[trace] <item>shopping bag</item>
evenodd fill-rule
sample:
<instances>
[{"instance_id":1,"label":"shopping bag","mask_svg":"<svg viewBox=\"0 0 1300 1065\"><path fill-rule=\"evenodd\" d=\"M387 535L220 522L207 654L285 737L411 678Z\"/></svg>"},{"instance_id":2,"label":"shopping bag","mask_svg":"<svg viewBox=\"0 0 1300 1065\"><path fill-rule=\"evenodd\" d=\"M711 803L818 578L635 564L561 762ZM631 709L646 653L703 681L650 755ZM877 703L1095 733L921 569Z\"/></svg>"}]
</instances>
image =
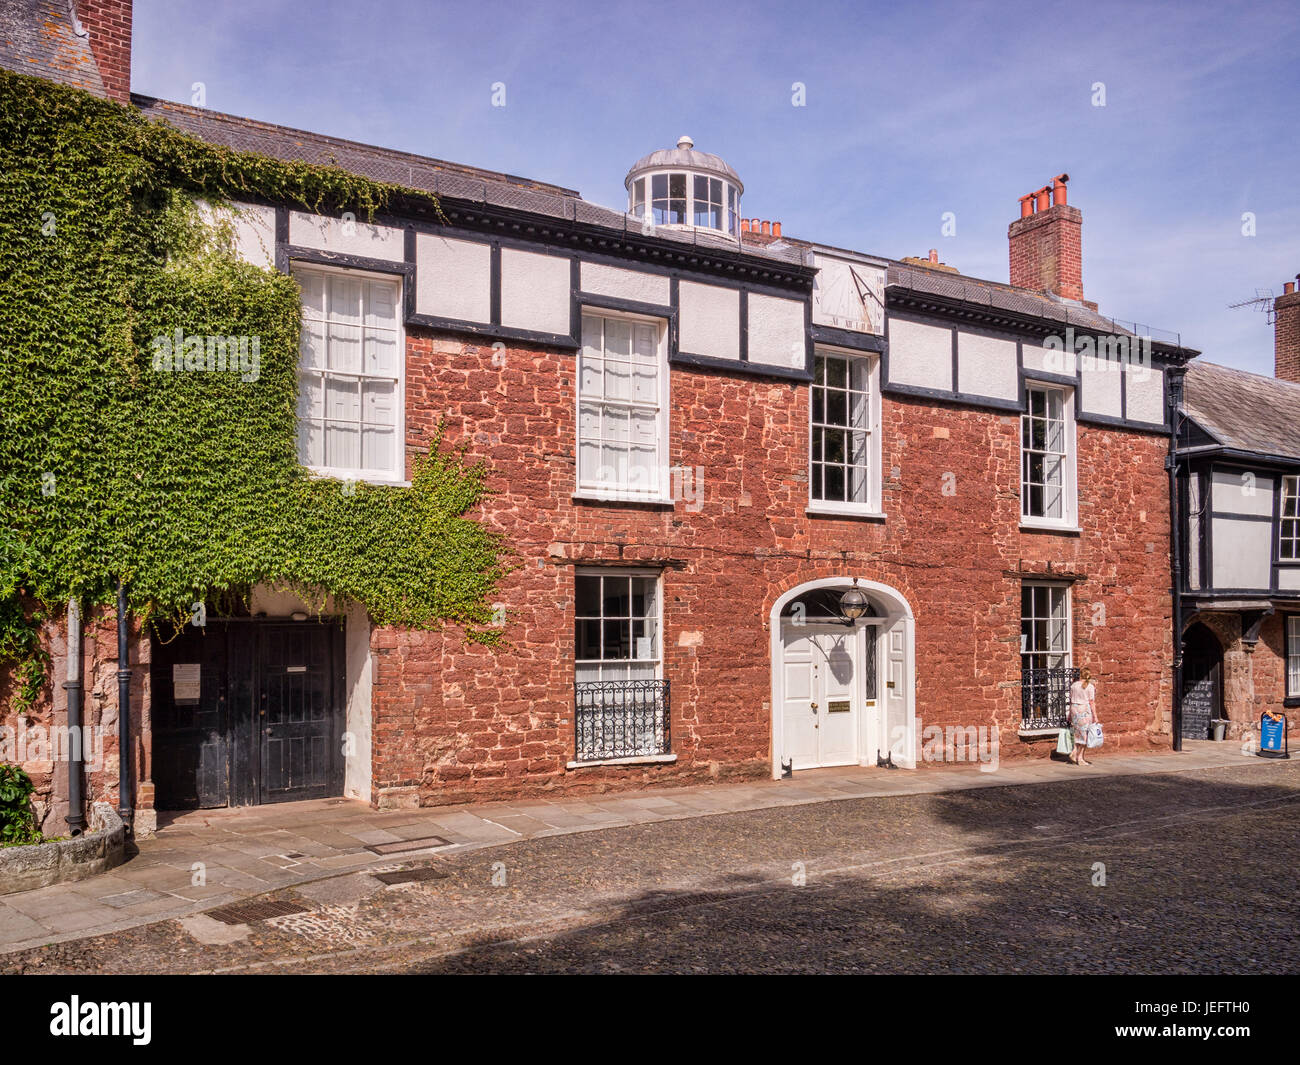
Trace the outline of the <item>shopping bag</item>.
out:
<instances>
[{"instance_id":1,"label":"shopping bag","mask_svg":"<svg viewBox=\"0 0 1300 1065\"><path fill-rule=\"evenodd\" d=\"M1059 730L1056 750L1057 754L1068 755L1073 751L1074 743L1072 733L1069 728Z\"/></svg>"},{"instance_id":2,"label":"shopping bag","mask_svg":"<svg viewBox=\"0 0 1300 1065\"><path fill-rule=\"evenodd\" d=\"M1104 741L1104 734L1102 724L1097 722L1089 726L1087 734L1087 748L1101 747Z\"/></svg>"}]
</instances>

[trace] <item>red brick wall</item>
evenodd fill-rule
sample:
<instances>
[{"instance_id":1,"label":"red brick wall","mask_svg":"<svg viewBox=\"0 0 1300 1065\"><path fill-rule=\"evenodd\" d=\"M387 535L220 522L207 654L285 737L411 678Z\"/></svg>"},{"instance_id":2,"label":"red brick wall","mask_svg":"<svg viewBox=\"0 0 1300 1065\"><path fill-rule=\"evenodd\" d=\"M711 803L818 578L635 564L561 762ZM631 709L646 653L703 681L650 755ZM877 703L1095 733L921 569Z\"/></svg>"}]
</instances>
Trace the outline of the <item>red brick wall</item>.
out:
<instances>
[{"instance_id":1,"label":"red brick wall","mask_svg":"<svg viewBox=\"0 0 1300 1065\"><path fill-rule=\"evenodd\" d=\"M92 52L109 98L125 103L129 103L131 70L131 54L132 0L76 0L75 6L78 19L88 32Z\"/></svg>"},{"instance_id":2,"label":"red brick wall","mask_svg":"<svg viewBox=\"0 0 1300 1065\"><path fill-rule=\"evenodd\" d=\"M1083 300L1081 246L1081 211L1063 203L1012 222L1008 229L1011 284L1037 291L1051 291L1065 298Z\"/></svg>"},{"instance_id":3,"label":"red brick wall","mask_svg":"<svg viewBox=\"0 0 1300 1065\"><path fill-rule=\"evenodd\" d=\"M1100 711L1113 746L1168 746L1169 585L1167 492L1161 436L1079 426L1080 536L1019 531L1019 425L1014 416L886 397L882 409L885 522L807 517L808 389L794 384L674 368L671 377L671 464L703 469L701 511L574 502L574 355L512 347L498 369L490 346L414 334L407 339L408 444L418 452L445 415L448 444L467 443L469 457L486 459L495 496L481 508L488 525L505 533L521 564L503 587L511 649L501 654L465 645L459 634L377 629L373 635L374 789L418 786L425 805L562 788L605 788L661 780L763 775L771 767L769 612L780 593L815 577L858 575L894 586L915 611L918 725L997 725L1003 757L1047 754L1047 745L1018 741L1020 575L1074 574L1074 657L1097 675ZM573 563L650 563L663 566L665 675L672 683L673 766L565 770L573 754ZM953 473L955 494L944 494L944 474Z\"/></svg>"},{"instance_id":4,"label":"red brick wall","mask_svg":"<svg viewBox=\"0 0 1300 1065\"><path fill-rule=\"evenodd\" d=\"M1300 384L1300 291L1279 296L1275 302L1275 377Z\"/></svg>"}]
</instances>

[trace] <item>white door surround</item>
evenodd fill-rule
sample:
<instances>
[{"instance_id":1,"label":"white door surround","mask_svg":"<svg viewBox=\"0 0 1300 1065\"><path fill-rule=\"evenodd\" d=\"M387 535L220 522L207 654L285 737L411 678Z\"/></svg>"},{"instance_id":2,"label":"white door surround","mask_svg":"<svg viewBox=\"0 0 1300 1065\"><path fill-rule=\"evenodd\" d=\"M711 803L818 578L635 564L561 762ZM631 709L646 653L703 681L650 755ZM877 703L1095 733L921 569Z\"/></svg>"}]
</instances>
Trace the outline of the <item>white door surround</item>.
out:
<instances>
[{"instance_id":1,"label":"white door surround","mask_svg":"<svg viewBox=\"0 0 1300 1065\"><path fill-rule=\"evenodd\" d=\"M909 603L894 587L859 577L857 587L867 594L879 616L862 618L852 626L821 623L811 616L799 626L781 615L789 603L817 589L847 590L853 582L852 575L808 581L785 592L774 602L769 617L771 674L772 776L780 780L783 762L791 758L797 766L848 764L875 766L878 752L892 755L895 764L909 769L916 766L914 620ZM828 706L809 707L812 700L821 703L836 696L849 696L850 710L828 720L838 734L823 741L818 733L827 716ZM874 641L877 692L865 691L867 642ZM833 653L840 659L833 671L828 655ZM851 730L846 752L843 731ZM838 691L844 683L851 683L852 691Z\"/></svg>"}]
</instances>

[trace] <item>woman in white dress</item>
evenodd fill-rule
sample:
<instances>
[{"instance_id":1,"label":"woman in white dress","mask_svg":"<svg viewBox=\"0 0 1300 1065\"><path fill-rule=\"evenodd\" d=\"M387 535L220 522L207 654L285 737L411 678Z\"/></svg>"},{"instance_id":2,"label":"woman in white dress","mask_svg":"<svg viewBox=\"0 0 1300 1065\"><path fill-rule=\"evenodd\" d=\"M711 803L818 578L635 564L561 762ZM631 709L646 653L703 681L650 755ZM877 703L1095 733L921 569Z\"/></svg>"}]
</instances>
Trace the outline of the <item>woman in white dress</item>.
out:
<instances>
[{"instance_id":1,"label":"woman in white dress","mask_svg":"<svg viewBox=\"0 0 1300 1065\"><path fill-rule=\"evenodd\" d=\"M1091 765L1084 755L1087 746L1088 732L1091 725L1097 720L1095 706L1095 688L1089 668L1081 669L1079 679L1072 683L1069 690L1069 719L1074 741L1074 748L1069 757L1070 762L1079 765Z\"/></svg>"}]
</instances>

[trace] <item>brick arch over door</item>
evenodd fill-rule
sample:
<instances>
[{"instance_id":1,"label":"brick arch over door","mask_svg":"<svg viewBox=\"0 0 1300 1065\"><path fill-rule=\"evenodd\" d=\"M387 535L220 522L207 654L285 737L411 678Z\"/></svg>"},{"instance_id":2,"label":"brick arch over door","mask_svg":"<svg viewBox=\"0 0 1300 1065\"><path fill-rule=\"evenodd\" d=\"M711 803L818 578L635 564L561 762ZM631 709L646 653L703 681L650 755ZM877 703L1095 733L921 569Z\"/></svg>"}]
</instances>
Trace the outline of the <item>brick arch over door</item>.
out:
<instances>
[{"instance_id":1,"label":"brick arch over door","mask_svg":"<svg viewBox=\"0 0 1300 1065\"><path fill-rule=\"evenodd\" d=\"M782 772L784 686L783 682L784 648L781 614L789 604L807 593L824 589L848 589L856 579L858 588L868 596L880 616L878 620L884 651L881 655L882 668L888 670L893 659L897 675L887 689L900 700L891 720L882 721L882 729L862 732L858 764L874 766L878 747L889 751L895 763L906 768L916 768L915 675L915 622L911 606L905 596L892 586L863 577L847 574L804 581L788 589L776 598L769 611L771 695L772 777L780 780Z\"/></svg>"}]
</instances>

